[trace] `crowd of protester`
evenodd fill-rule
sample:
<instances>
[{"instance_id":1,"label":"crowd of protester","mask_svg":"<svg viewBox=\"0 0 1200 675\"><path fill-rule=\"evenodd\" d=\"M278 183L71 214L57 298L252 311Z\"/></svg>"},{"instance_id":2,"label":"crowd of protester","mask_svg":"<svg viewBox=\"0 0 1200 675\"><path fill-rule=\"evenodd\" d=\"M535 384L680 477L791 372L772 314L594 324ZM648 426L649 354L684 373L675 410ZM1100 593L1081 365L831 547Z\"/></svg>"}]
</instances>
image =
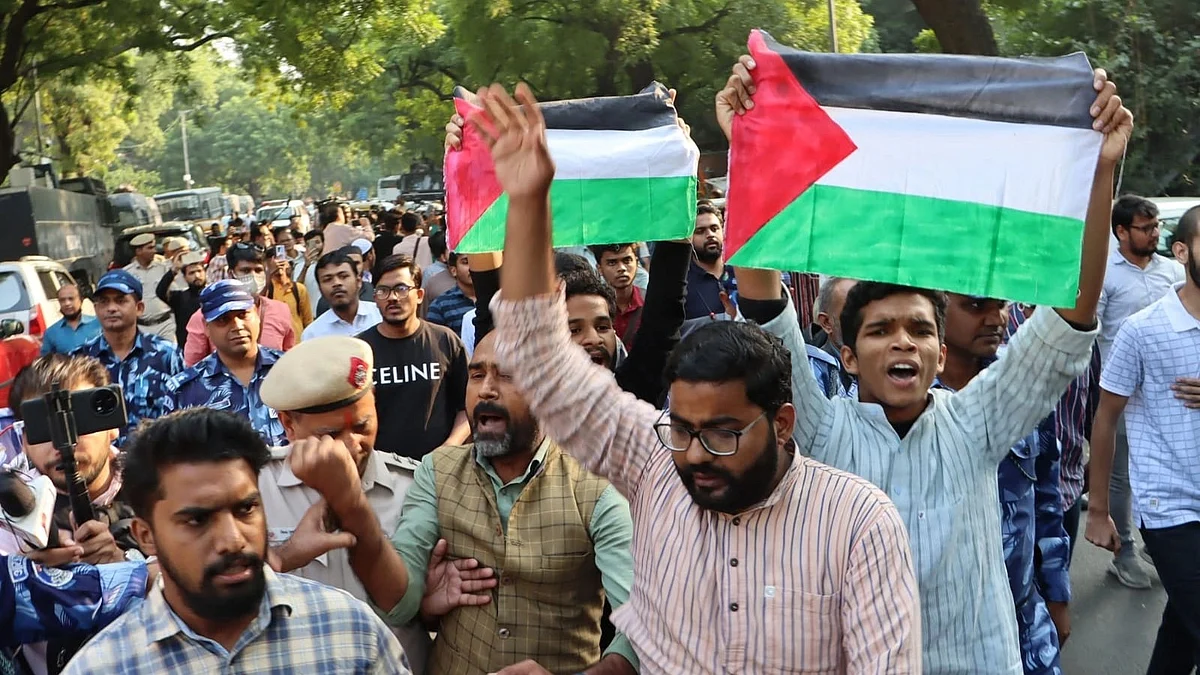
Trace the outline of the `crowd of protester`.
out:
<instances>
[{"instance_id":1,"label":"crowd of protester","mask_svg":"<svg viewBox=\"0 0 1200 675\"><path fill-rule=\"evenodd\" d=\"M730 267L724 263L724 214L701 200L691 241L629 242L554 251L547 197L553 171L540 115L527 88L481 90L481 119L450 119L446 151L460 147L464 125L478 124L509 200L505 251L486 254L452 252L441 223L400 209L357 220L336 200L321 204L313 231L232 222L213 231L208 252L134 238L135 262L102 276L92 297L97 317L84 317L78 288L61 290L62 321L48 329L42 357L19 374L10 392L14 414L58 384L75 391L119 383L128 417L124 428L79 436L75 461L98 518L74 523L61 452L48 443L28 444L7 463L23 476L48 475L60 492L53 515L58 545L36 550L0 529L8 576L0 575L0 616L13 616L1 644L0 673L168 672L575 673L1061 673L1060 648L1071 633L1069 568L1079 532L1089 447L1091 486L1085 536L1114 553L1110 573L1131 588L1149 588L1148 566L1155 566L1169 597L1148 673L1188 673L1200 660L1200 234L1200 207L1185 213L1171 238L1173 259L1158 255L1159 221L1153 202L1129 195L1113 200L1114 173L1133 125L1112 84L1098 70L1094 116L1105 137L1089 202L1076 307L1055 309L875 282ZM717 118L725 132L753 100L753 63L742 60L717 100Z\"/></svg>"}]
</instances>

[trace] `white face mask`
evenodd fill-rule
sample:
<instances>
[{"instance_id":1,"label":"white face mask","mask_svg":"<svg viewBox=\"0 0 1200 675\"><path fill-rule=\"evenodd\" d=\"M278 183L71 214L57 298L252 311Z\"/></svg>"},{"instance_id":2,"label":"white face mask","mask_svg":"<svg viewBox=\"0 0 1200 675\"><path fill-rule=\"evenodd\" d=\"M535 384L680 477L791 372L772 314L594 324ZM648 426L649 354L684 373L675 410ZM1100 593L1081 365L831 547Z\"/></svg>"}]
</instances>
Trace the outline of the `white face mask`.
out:
<instances>
[{"instance_id":1,"label":"white face mask","mask_svg":"<svg viewBox=\"0 0 1200 675\"><path fill-rule=\"evenodd\" d=\"M240 275L235 277L239 282L243 283L251 294L256 294L266 288L266 273L256 272L248 275Z\"/></svg>"}]
</instances>

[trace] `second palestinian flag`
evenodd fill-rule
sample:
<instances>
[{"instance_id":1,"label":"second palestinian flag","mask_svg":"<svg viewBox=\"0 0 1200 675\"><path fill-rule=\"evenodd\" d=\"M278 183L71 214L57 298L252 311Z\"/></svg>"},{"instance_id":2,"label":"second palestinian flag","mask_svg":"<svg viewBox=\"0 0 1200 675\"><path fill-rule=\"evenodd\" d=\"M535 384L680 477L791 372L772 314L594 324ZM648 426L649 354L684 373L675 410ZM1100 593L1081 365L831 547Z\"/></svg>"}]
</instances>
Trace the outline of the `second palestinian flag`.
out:
<instances>
[{"instance_id":1,"label":"second palestinian flag","mask_svg":"<svg viewBox=\"0 0 1200 675\"><path fill-rule=\"evenodd\" d=\"M540 104L547 126L547 142L557 168L551 191L554 246L569 246L688 238L695 227L698 148L676 123L678 119L665 88L655 83L638 95L553 102ZM488 148L469 123L464 131L462 150L446 153L448 243L451 249L463 253L496 252L503 248L507 200L497 181ZM473 96L458 87L455 103L457 112L465 118L477 107Z\"/></svg>"},{"instance_id":2,"label":"second palestinian flag","mask_svg":"<svg viewBox=\"0 0 1200 675\"><path fill-rule=\"evenodd\" d=\"M732 265L816 272L1058 306L1074 306L1077 292L1083 224L1102 135L1092 129L1089 108L1095 98L1092 69L1082 53L1056 59L1008 59L938 55L845 55L808 53L782 46L762 31L753 31L748 45L756 62L754 108L735 120L730 155L726 249Z\"/></svg>"}]
</instances>

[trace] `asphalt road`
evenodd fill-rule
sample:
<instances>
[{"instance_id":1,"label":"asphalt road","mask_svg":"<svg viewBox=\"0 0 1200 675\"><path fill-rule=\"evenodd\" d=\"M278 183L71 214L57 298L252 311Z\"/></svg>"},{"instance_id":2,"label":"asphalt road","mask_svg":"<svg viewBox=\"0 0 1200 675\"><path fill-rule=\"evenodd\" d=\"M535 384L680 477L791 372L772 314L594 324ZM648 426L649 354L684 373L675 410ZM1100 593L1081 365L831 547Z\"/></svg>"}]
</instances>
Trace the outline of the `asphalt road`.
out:
<instances>
[{"instance_id":1,"label":"asphalt road","mask_svg":"<svg viewBox=\"0 0 1200 675\"><path fill-rule=\"evenodd\" d=\"M1073 599L1071 604L1072 634L1063 650L1062 661L1064 675L1142 675L1145 671L1153 648L1165 601L1165 594L1155 573L1151 573L1154 585L1149 591L1128 589L1105 571L1112 554L1088 543L1081 535L1086 518L1086 511L1071 569Z\"/></svg>"}]
</instances>

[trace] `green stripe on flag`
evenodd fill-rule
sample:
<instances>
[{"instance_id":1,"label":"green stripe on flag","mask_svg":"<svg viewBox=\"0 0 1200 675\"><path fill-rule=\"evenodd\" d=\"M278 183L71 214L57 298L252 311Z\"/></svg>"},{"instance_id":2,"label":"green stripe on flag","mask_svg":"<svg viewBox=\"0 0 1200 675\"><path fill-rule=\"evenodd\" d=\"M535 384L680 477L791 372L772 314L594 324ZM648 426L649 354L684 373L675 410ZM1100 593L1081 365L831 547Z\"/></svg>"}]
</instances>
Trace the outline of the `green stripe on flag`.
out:
<instances>
[{"instance_id":1,"label":"green stripe on flag","mask_svg":"<svg viewBox=\"0 0 1200 675\"><path fill-rule=\"evenodd\" d=\"M1083 222L1075 219L966 202L816 184L811 187L750 238L728 262L735 266L798 271L901 284L1059 307L1073 307L1077 298L1078 274L1062 274L1063 269L1079 269Z\"/></svg>"},{"instance_id":2,"label":"green stripe on flag","mask_svg":"<svg viewBox=\"0 0 1200 675\"><path fill-rule=\"evenodd\" d=\"M694 176L557 180L551 185L551 203L553 223L553 240L556 247L595 244L687 239L694 232L696 212L696 180ZM488 208L465 235L455 250L462 254L502 251L508 198L505 193Z\"/></svg>"}]
</instances>

